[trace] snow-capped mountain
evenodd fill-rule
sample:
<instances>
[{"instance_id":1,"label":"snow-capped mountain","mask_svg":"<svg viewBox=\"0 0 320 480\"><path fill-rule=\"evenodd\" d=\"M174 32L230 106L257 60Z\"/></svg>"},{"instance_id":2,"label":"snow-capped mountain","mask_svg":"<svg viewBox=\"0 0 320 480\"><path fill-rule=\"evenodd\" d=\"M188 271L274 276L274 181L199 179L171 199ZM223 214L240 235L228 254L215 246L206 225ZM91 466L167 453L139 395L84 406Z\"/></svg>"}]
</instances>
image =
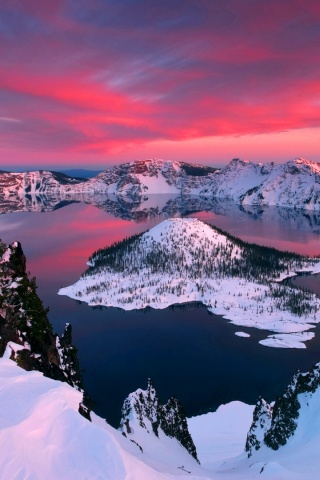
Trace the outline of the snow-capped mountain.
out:
<instances>
[{"instance_id":1,"label":"snow-capped mountain","mask_svg":"<svg viewBox=\"0 0 320 480\"><path fill-rule=\"evenodd\" d=\"M259 164L234 158L227 166L216 172L208 186L207 186L200 191L200 195L206 195L226 199L230 199L238 203L243 199L245 195L253 189L262 184L269 176L274 167L272 164Z\"/></svg>"},{"instance_id":2,"label":"snow-capped mountain","mask_svg":"<svg viewBox=\"0 0 320 480\"><path fill-rule=\"evenodd\" d=\"M17 173L4 172L0 173L0 194L6 198L13 197L17 195L24 196L24 195L59 194L63 194L69 191L73 191L74 186L85 183L85 179L69 177L63 173L40 170L40 171Z\"/></svg>"},{"instance_id":3,"label":"snow-capped mountain","mask_svg":"<svg viewBox=\"0 0 320 480\"><path fill-rule=\"evenodd\" d=\"M298 158L283 164L277 165L273 163L267 164L258 164L237 159L232 160L226 167L215 173L210 184L200 191L200 195L231 199L237 203L245 205L266 206L278 206L302 209L315 210L320 210L320 166L318 163L309 161L301 158Z\"/></svg>"},{"instance_id":4,"label":"snow-capped mountain","mask_svg":"<svg viewBox=\"0 0 320 480\"><path fill-rule=\"evenodd\" d=\"M88 263L90 267L76 284L60 289L59 293L95 305L113 306L127 310L144 308L148 306L155 308L165 308L173 304L195 301L204 303L211 312L222 315L238 325L276 332L260 342L264 346L306 348L303 342L314 337L314 333L309 331L315 323L320 322L320 301L315 295L278 283L285 278L296 275L296 271L320 272L320 260L246 243L227 234L194 218L173 218L164 221L145 233L130 238L94 253Z\"/></svg>"},{"instance_id":5,"label":"snow-capped mountain","mask_svg":"<svg viewBox=\"0 0 320 480\"><path fill-rule=\"evenodd\" d=\"M268 178L260 185L256 187L252 193L247 192L242 201L243 204L266 205L278 205L295 208L316 209L320 209L320 164L300 158L278 166L272 170Z\"/></svg>"},{"instance_id":6,"label":"snow-capped mountain","mask_svg":"<svg viewBox=\"0 0 320 480\"><path fill-rule=\"evenodd\" d=\"M189 164L184 162L168 161L157 159L149 159L147 160L140 160L115 166L110 168L91 179L83 186L79 186L79 190L84 191L82 187L86 189L85 191L110 193L125 197L134 198L140 198L145 194L181 194L194 193L204 185L208 183L210 176L214 173L216 169L199 165Z\"/></svg>"},{"instance_id":7,"label":"snow-capped mountain","mask_svg":"<svg viewBox=\"0 0 320 480\"><path fill-rule=\"evenodd\" d=\"M56 172L41 171L21 173L0 172L0 194L6 198L12 196L29 194L64 195L81 193L98 194L113 194L120 196L137 199L146 194L175 194L195 192L208 182L209 178L217 169L181 162L153 159L147 159L118 165L107 169L91 179L74 178L67 175Z\"/></svg>"},{"instance_id":8,"label":"snow-capped mountain","mask_svg":"<svg viewBox=\"0 0 320 480\"><path fill-rule=\"evenodd\" d=\"M214 168L182 162L156 159L139 160L111 167L90 179L74 178L60 173L43 171L23 173L0 172L0 195L3 199L17 202L17 197L31 195L60 196L62 200L72 200L73 196L81 194L108 195L124 198L136 202L141 202L146 195L162 194L183 195L183 196L198 195L205 197L231 200L238 204L260 206L271 205L301 209L320 210L320 167L318 163L299 158L280 165L255 163L237 159L233 159L227 166L219 170Z\"/></svg>"}]
</instances>

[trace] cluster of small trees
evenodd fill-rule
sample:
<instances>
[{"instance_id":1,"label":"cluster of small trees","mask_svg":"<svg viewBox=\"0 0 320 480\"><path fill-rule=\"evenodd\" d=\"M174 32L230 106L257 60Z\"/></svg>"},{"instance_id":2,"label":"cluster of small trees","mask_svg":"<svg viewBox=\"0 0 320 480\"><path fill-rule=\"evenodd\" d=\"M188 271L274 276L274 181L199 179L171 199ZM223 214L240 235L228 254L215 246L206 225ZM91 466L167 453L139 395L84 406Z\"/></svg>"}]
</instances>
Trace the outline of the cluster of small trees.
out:
<instances>
[{"instance_id":1,"label":"cluster of small trees","mask_svg":"<svg viewBox=\"0 0 320 480\"><path fill-rule=\"evenodd\" d=\"M314 302L314 296L311 292L306 289L299 289L295 287L290 287L282 285L276 284L270 284L269 291L269 296L275 299L275 307L279 310L286 311L288 310L295 315L300 317L315 314L319 311L320 307L319 303Z\"/></svg>"},{"instance_id":2,"label":"cluster of small trees","mask_svg":"<svg viewBox=\"0 0 320 480\"><path fill-rule=\"evenodd\" d=\"M3 243L1 239L0 240L0 258L2 257L5 252L6 248L7 248L5 244Z\"/></svg>"}]
</instances>

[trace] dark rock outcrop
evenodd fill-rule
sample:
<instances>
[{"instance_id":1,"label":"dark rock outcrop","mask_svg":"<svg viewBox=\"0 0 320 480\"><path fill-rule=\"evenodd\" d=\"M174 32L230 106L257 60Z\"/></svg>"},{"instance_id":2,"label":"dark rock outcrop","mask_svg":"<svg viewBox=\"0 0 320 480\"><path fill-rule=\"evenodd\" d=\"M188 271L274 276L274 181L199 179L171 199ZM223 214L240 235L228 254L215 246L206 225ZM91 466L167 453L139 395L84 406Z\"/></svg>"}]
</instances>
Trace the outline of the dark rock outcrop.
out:
<instances>
[{"instance_id":1,"label":"dark rock outcrop","mask_svg":"<svg viewBox=\"0 0 320 480\"><path fill-rule=\"evenodd\" d=\"M135 433L132 426L133 420L138 423L138 425L149 433L159 436L160 430L170 438L175 438L198 462L196 448L189 432L186 417L181 403L175 398L171 397L165 405L161 405L158 399L156 391L153 386L149 378L148 383L147 390L143 390L139 389L128 396L125 400L123 405L120 426L120 430L127 436Z\"/></svg>"},{"instance_id":2,"label":"dark rock outcrop","mask_svg":"<svg viewBox=\"0 0 320 480\"><path fill-rule=\"evenodd\" d=\"M287 443L288 439L294 434L297 427L297 420L299 416L300 405L299 398L299 394L313 394L320 386L320 363L317 363L309 372L305 373L297 372L284 393L275 403L273 408L271 425L265 436L265 444L274 450L276 450Z\"/></svg>"},{"instance_id":3,"label":"dark rock outcrop","mask_svg":"<svg viewBox=\"0 0 320 480\"><path fill-rule=\"evenodd\" d=\"M283 394L277 399L272 408L264 399L260 398L254 411L253 418L253 422L249 431L245 449L249 457L263 445L275 450L277 450L288 442L289 438L293 436L297 428L297 423L300 413L301 405L298 397L303 394L311 397L320 387L320 361L310 371L306 373L297 372Z\"/></svg>"},{"instance_id":4,"label":"dark rock outcrop","mask_svg":"<svg viewBox=\"0 0 320 480\"><path fill-rule=\"evenodd\" d=\"M248 433L246 443L245 449L249 457L250 457L255 450L259 450L264 439L265 434L270 427L271 423L272 411L272 407L261 397L260 397L254 410L253 415L253 419L252 424Z\"/></svg>"},{"instance_id":5,"label":"dark rock outcrop","mask_svg":"<svg viewBox=\"0 0 320 480\"><path fill-rule=\"evenodd\" d=\"M76 348L72 346L72 333L71 326L67 325L64 334L60 337L53 332L52 326L47 317L48 309L45 309L36 292L37 288L35 278L30 279L26 272L26 261L20 242L15 242L9 247L0 242L0 357L4 354L7 347L11 348L11 358L22 368L26 370L38 370L48 377L57 380L65 382L83 392L84 397L82 403L84 416L89 419L91 402L83 389L81 372L78 360ZM12 347L12 343L17 346Z\"/></svg>"},{"instance_id":6,"label":"dark rock outcrop","mask_svg":"<svg viewBox=\"0 0 320 480\"><path fill-rule=\"evenodd\" d=\"M160 414L160 427L166 435L172 438L176 438L187 450L196 460L198 460L197 455L196 448L192 438L189 432L186 418L183 407L179 400L173 397L171 397L165 405L161 407Z\"/></svg>"}]
</instances>

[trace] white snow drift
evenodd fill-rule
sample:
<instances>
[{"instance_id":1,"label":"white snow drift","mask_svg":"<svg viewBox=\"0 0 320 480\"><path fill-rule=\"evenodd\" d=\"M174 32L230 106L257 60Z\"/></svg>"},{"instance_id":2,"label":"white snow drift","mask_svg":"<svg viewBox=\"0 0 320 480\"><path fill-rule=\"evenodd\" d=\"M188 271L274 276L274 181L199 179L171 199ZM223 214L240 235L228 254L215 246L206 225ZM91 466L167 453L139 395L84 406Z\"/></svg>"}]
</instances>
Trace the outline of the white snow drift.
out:
<instances>
[{"instance_id":1,"label":"white snow drift","mask_svg":"<svg viewBox=\"0 0 320 480\"><path fill-rule=\"evenodd\" d=\"M320 458L318 454L320 415L320 395L318 390L313 394L299 395L300 407L297 431L285 446L276 451L263 447L249 458L244 451L246 436L251 424L253 408L238 401L222 406L215 412L189 419L188 426L197 448L201 466L174 440L162 435L158 437L141 429L136 428L135 439L142 449L93 413L91 423L78 413L78 409L81 393L66 384L46 378L37 371L28 372L20 368L8 358L9 352L0 362L0 480L103 480L167 480L177 478L187 478L191 480L247 480L255 478L278 480L317 480L320 468Z\"/></svg>"}]
</instances>

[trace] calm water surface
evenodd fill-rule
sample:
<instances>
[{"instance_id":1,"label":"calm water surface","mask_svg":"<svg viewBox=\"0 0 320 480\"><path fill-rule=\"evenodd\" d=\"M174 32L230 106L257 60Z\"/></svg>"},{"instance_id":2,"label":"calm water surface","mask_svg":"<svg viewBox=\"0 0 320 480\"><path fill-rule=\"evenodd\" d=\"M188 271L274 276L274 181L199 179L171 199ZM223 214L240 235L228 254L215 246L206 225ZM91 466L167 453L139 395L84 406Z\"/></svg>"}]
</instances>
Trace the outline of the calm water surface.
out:
<instances>
[{"instance_id":1,"label":"calm water surface","mask_svg":"<svg viewBox=\"0 0 320 480\"><path fill-rule=\"evenodd\" d=\"M163 220L168 214L154 214L150 217L138 216L140 221L123 219L90 205L76 203L52 212L42 213L19 212L0 216L0 236L4 242L21 241L27 258L28 270L37 278L38 292L45 305L50 307L49 318L57 332L61 333L66 322L72 323L74 342L78 349L86 386L95 403L95 411L117 426L122 404L127 394L139 387L145 388L148 377L152 378L161 400L166 401L172 394L182 401L188 416L215 409L218 405L237 399L253 404L260 394L271 400L282 391L297 368L305 370L320 359L320 330L316 327L316 338L307 343L308 348L303 350L266 348L259 345L257 341L266 337L267 332L233 326L220 317L209 314L205 307L193 304L177 308L127 312L112 308L93 308L57 294L60 287L75 282L86 268L86 260L97 249L149 228ZM320 253L320 233L318 217L273 209L257 212L245 212L235 207L222 210L220 205L216 210L189 213L246 240L287 250L313 255ZM296 280L320 294L320 281L317 275L313 278L302 277ZM234 333L239 330L251 333L250 339L236 337Z\"/></svg>"}]
</instances>

